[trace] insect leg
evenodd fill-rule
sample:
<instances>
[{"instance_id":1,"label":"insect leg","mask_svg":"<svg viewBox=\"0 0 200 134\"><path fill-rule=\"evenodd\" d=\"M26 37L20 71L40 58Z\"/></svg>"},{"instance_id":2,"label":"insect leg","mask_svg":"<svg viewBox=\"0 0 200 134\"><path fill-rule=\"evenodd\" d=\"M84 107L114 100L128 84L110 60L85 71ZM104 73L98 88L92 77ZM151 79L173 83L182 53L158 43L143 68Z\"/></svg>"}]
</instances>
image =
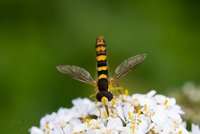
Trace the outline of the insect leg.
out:
<instances>
[{"instance_id":1,"label":"insect leg","mask_svg":"<svg viewBox=\"0 0 200 134\"><path fill-rule=\"evenodd\" d=\"M123 99L124 89L123 88L118 85L120 84L117 84L117 87L112 87L111 90L116 91L118 91L122 96L122 101Z\"/></svg>"},{"instance_id":2,"label":"insect leg","mask_svg":"<svg viewBox=\"0 0 200 134\"><path fill-rule=\"evenodd\" d=\"M108 106L106 103L104 106L106 110L107 115L109 118L109 113Z\"/></svg>"},{"instance_id":3,"label":"insect leg","mask_svg":"<svg viewBox=\"0 0 200 134\"><path fill-rule=\"evenodd\" d=\"M126 124L124 120L123 121L122 117L119 117L121 116L117 113L117 109L114 107L112 107L112 111L113 113L114 111L113 110L116 110L116 117L118 117L122 122L123 126L126 126Z\"/></svg>"},{"instance_id":4,"label":"insect leg","mask_svg":"<svg viewBox=\"0 0 200 134\"><path fill-rule=\"evenodd\" d=\"M95 104L96 107L99 111L99 118L101 118L101 111L98 105L97 106L98 101L96 101Z\"/></svg>"},{"instance_id":5,"label":"insect leg","mask_svg":"<svg viewBox=\"0 0 200 134\"><path fill-rule=\"evenodd\" d=\"M96 100L96 94L98 93L94 93L89 96L92 100Z\"/></svg>"}]
</instances>

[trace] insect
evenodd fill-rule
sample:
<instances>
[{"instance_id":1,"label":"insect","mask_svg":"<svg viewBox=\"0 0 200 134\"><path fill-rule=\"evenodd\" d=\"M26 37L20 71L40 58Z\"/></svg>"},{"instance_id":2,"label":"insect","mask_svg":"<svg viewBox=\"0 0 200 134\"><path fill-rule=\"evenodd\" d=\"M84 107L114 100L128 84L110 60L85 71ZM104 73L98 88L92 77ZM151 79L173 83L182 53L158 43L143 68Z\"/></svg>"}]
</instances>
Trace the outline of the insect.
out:
<instances>
[{"instance_id":1,"label":"insect","mask_svg":"<svg viewBox=\"0 0 200 134\"><path fill-rule=\"evenodd\" d=\"M75 79L85 83L89 84L93 86L97 89L96 94L96 99L100 102L102 102L106 107L107 103L113 99L113 95L111 91L112 90L112 86L121 78L128 73L128 72L136 67L145 60L146 56L146 54L142 54L131 57L123 61L116 69L114 74L112 78L109 78L108 71L107 60L106 51L107 47L103 36L99 36L96 40L96 47L95 45L96 51L97 71L98 75L97 80L93 80L89 72L82 68L77 66L69 65L63 65L57 66L57 70L62 73L67 75ZM107 113L108 113L108 109L106 108Z\"/></svg>"}]
</instances>

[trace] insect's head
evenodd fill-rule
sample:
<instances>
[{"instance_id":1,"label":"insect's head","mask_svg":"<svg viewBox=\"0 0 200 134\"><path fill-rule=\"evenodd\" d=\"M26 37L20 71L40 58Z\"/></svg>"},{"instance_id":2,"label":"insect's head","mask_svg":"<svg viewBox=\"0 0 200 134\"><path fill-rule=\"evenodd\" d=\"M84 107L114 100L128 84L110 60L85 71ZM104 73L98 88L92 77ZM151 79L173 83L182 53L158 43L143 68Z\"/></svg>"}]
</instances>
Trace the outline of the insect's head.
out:
<instances>
[{"instance_id":1,"label":"insect's head","mask_svg":"<svg viewBox=\"0 0 200 134\"><path fill-rule=\"evenodd\" d=\"M113 98L113 94L111 92L107 91L100 91L102 92L98 92L96 96L96 98L98 101L104 103L102 104L107 104L107 102L112 100Z\"/></svg>"},{"instance_id":2,"label":"insect's head","mask_svg":"<svg viewBox=\"0 0 200 134\"><path fill-rule=\"evenodd\" d=\"M105 41L103 36L98 36L100 37L97 37L96 43L97 45L101 44L105 44Z\"/></svg>"}]
</instances>

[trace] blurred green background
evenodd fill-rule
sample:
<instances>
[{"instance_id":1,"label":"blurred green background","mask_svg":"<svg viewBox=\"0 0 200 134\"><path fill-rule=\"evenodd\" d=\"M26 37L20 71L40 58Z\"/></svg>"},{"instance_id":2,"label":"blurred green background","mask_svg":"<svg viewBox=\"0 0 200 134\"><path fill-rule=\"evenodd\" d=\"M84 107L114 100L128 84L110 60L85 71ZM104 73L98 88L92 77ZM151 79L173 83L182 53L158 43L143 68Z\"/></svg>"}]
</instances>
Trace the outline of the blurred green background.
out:
<instances>
[{"instance_id":1,"label":"blurred green background","mask_svg":"<svg viewBox=\"0 0 200 134\"><path fill-rule=\"evenodd\" d=\"M130 73L120 81L120 85L126 88L132 89L132 92L144 93L150 90L155 89L159 93L166 93L170 88L177 87L181 87L186 81L190 80L196 83L200 83L200 26L200 3L197 1L178 0L160 1L137 1L127 0L123 1L105 0L51 0L47 1L35 0L21 0L13 1L1 0L0 3L0 116L1 133L16 134L28 133L28 129L34 125L39 125L40 118L46 114L58 110L59 107L70 107L72 99L79 97L87 97L94 92L93 87L82 83L67 77L55 70L56 65L67 64L78 65L88 70L94 78L96 76L95 45L96 36L103 35L108 43L108 57L110 73L113 74L114 70L118 64L126 58L137 54L144 53L148 54L147 60L136 69Z\"/></svg>"}]
</instances>

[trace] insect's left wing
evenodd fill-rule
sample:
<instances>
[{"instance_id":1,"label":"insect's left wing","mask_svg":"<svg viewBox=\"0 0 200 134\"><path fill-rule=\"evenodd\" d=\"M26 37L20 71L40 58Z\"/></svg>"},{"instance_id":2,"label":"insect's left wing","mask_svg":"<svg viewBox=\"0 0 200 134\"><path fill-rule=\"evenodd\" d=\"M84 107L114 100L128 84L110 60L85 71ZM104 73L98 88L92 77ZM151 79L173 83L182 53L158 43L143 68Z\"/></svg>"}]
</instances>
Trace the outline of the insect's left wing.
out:
<instances>
[{"instance_id":1,"label":"insect's left wing","mask_svg":"<svg viewBox=\"0 0 200 134\"><path fill-rule=\"evenodd\" d=\"M125 75L131 70L135 68L141 63L145 60L146 56L146 54L139 54L141 55L137 55L133 57L131 57L125 60L116 68L115 73L112 80L113 83L117 81L119 79Z\"/></svg>"},{"instance_id":2,"label":"insect's left wing","mask_svg":"<svg viewBox=\"0 0 200 134\"><path fill-rule=\"evenodd\" d=\"M80 67L71 65L61 65L56 67L58 71L71 77L72 77L72 78L85 83L95 86L95 82L90 75L90 73L84 69Z\"/></svg>"}]
</instances>

